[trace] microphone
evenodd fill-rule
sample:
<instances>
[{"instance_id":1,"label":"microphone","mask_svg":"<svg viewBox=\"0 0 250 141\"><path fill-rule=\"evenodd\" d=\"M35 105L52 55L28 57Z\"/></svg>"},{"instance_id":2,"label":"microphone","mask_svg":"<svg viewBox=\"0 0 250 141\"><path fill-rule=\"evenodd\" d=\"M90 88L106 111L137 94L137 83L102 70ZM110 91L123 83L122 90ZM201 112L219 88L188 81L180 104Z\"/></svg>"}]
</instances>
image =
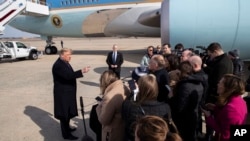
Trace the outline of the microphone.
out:
<instances>
[{"instance_id":1,"label":"microphone","mask_svg":"<svg viewBox=\"0 0 250 141\"><path fill-rule=\"evenodd\" d=\"M83 106L83 99L81 95L80 97L80 104L82 108Z\"/></svg>"}]
</instances>

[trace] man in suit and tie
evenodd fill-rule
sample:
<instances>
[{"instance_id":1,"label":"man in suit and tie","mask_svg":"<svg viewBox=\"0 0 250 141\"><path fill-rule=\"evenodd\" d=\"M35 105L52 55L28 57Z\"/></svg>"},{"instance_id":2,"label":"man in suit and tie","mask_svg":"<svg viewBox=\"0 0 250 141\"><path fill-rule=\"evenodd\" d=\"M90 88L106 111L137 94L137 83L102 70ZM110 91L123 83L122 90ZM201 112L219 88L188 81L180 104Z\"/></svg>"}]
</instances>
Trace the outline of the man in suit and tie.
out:
<instances>
[{"instance_id":1,"label":"man in suit and tie","mask_svg":"<svg viewBox=\"0 0 250 141\"><path fill-rule=\"evenodd\" d=\"M119 79L120 79L121 66L123 63L123 57L122 53L117 51L118 49L118 47L115 43L113 46L113 51L108 53L108 54L106 61L107 65L108 63L109 69L109 70L113 70L111 71L115 72Z\"/></svg>"},{"instance_id":2,"label":"man in suit and tie","mask_svg":"<svg viewBox=\"0 0 250 141\"><path fill-rule=\"evenodd\" d=\"M76 94L77 90L76 78L84 77L83 76L83 74L88 72L90 68L89 66L84 68L80 70L74 71L69 62L71 59L72 50L70 49L64 48L60 51L60 55L59 57L54 64L52 70L54 85L54 115L56 119L60 120L61 129L62 135L64 139L72 140L76 140L79 138L74 136L70 133L76 130L76 128L70 128L70 119L78 115L77 108Z\"/></svg>"}]
</instances>

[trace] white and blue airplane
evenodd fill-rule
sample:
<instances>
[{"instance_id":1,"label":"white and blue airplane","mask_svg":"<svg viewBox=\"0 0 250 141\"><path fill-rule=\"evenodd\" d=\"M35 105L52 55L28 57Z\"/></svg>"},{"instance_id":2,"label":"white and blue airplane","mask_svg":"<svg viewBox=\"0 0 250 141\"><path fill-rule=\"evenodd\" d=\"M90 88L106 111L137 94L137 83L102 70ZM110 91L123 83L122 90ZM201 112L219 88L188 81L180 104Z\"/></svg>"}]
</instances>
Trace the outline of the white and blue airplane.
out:
<instances>
[{"instance_id":1,"label":"white and blue airplane","mask_svg":"<svg viewBox=\"0 0 250 141\"><path fill-rule=\"evenodd\" d=\"M249 54L250 46L250 0L40 0L39 3L45 3L49 8L49 14L42 16L35 16L31 14L20 14L8 24L20 30L40 35L48 41L45 50L47 54L57 53L56 47L52 45L52 37L104 37L108 36L125 37L161 37L162 43L169 43L173 44L181 43L187 48L194 48L197 46L207 46L212 42L219 42L225 51L236 49L240 50L241 58L246 59L250 58Z\"/></svg>"}]
</instances>

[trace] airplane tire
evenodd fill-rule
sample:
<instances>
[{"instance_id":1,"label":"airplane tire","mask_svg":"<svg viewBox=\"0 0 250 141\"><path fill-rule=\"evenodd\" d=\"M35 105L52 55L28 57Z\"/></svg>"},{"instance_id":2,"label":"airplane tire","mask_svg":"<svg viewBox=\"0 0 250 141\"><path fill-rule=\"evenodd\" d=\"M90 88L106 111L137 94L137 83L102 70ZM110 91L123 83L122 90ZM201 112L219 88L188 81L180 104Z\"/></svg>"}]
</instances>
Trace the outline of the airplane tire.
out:
<instances>
[{"instance_id":1,"label":"airplane tire","mask_svg":"<svg viewBox=\"0 0 250 141\"><path fill-rule=\"evenodd\" d=\"M54 54L57 54L58 50L57 50L56 46L52 46L51 48L52 52L50 53Z\"/></svg>"},{"instance_id":2,"label":"airplane tire","mask_svg":"<svg viewBox=\"0 0 250 141\"><path fill-rule=\"evenodd\" d=\"M49 55L52 54L52 47L51 46L47 46L46 48L45 46L45 54Z\"/></svg>"}]
</instances>

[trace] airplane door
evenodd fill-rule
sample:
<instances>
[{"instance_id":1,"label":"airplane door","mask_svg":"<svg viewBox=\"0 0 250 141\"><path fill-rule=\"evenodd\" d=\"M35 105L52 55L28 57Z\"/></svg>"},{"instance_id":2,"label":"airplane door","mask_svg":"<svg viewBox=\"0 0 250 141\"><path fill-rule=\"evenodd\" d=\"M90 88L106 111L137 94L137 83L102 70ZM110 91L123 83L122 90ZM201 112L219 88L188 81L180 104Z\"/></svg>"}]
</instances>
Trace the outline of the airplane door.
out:
<instances>
[{"instance_id":1,"label":"airplane door","mask_svg":"<svg viewBox=\"0 0 250 141\"><path fill-rule=\"evenodd\" d=\"M16 51L16 58L27 57L29 55L29 51L27 46L20 42L16 42L16 48L17 46Z\"/></svg>"}]
</instances>

